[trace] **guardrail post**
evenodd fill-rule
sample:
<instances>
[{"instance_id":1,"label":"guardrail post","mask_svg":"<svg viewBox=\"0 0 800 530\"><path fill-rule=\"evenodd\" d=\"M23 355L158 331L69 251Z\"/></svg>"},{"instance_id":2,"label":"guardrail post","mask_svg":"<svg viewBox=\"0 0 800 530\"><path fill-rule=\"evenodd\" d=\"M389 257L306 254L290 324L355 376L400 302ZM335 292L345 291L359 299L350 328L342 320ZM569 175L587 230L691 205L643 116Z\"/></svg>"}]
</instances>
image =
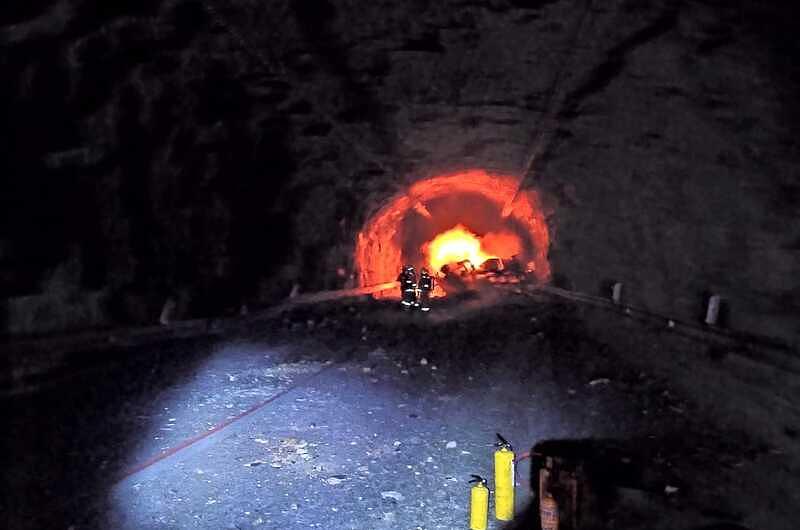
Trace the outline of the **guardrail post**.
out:
<instances>
[{"instance_id":1,"label":"guardrail post","mask_svg":"<svg viewBox=\"0 0 800 530\"><path fill-rule=\"evenodd\" d=\"M165 326L170 324L172 320L177 304L176 300L172 297L168 297L163 307L159 317L159 323Z\"/></svg>"},{"instance_id":2,"label":"guardrail post","mask_svg":"<svg viewBox=\"0 0 800 530\"><path fill-rule=\"evenodd\" d=\"M623 284L621 282L617 282L613 284L612 291L612 299L613 303L617 305L621 304Z\"/></svg>"},{"instance_id":3,"label":"guardrail post","mask_svg":"<svg viewBox=\"0 0 800 530\"><path fill-rule=\"evenodd\" d=\"M718 295L712 295L709 299L706 313L705 322L708 325L713 326L717 325L719 317L720 308L721 304L721 297Z\"/></svg>"}]
</instances>

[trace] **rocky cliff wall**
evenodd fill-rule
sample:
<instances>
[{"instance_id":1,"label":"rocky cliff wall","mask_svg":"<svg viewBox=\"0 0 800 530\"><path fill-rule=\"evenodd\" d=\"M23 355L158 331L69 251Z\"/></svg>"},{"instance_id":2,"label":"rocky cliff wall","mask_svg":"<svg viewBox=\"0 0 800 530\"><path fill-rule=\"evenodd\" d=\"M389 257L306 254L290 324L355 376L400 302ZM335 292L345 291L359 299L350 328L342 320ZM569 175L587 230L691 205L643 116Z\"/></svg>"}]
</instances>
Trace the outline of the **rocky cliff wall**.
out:
<instances>
[{"instance_id":1,"label":"rocky cliff wall","mask_svg":"<svg viewBox=\"0 0 800 530\"><path fill-rule=\"evenodd\" d=\"M107 321L153 321L167 295L180 296L187 314L215 314L243 303L284 297L295 283L308 290L343 286L352 270L356 234L385 201L421 178L477 168L517 176L543 200L551 237L550 262L555 283L596 294L612 281L623 281L628 302L685 319L698 319L707 293L727 298L726 324L732 327L796 341L800 334L800 281L797 277L800 247L797 111L798 68L791 59L796 51L791 3L691 1L486 0L408 1L301 0L290 2L159 0L108 3L97 0L41 0L0 8L0 99L4 108L0 240L0 295L6 299L47 294L55 274L70 262L81 264L70 290L105 293ZM6 321L22 319L7 309Z\"/></svg>"}]
</instances>

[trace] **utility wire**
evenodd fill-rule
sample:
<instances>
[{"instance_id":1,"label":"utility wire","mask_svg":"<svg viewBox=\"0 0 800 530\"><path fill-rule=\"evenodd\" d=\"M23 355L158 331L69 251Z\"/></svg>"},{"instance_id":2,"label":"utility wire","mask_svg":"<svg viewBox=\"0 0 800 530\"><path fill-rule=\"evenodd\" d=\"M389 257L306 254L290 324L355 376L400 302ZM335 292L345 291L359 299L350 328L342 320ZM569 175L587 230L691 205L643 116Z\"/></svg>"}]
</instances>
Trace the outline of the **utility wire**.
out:
<instances>
[{"instance_id":1,"label":"utility wire","mask_svg":"<svg viewBox=\"0 0 800 530\"><path fill-rule=\"evenodd\" d=\"M503 216L507 217L511 212L512 206L535 164L543 152L544 148L547 144L546 140L555 129L557 124L557 117L564 102L564 92L562 88L563 81L571 67L582 33L588 25L593 4L593 0L586 0L585 7L581 13L568 40L567 53L557 70L549 89L540 125L529 150L530 154L525 161L522 169L520 181L514 194L503 210Z\"/></svg>"}]
</instances>

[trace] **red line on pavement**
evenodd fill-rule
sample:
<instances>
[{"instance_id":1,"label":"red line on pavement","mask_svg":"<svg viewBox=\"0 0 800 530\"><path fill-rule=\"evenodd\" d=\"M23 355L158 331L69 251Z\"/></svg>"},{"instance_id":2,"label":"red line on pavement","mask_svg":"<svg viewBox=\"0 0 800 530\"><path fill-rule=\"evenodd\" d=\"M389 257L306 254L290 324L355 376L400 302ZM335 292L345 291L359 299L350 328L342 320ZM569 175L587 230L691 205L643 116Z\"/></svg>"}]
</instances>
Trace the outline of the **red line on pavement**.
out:
<instances>
[{"instance_id":1,"label":"red line on pavement","mask_svg":"<svg viewBox=\"0 0 800 530\"><path fill-rule=\"evenodd\" d=\"M185 440L177 445L163 451L157 455L125 471L122 475L115 483L118 483L189 447L213 434L222 430L233 423L257 411L272 402L285 395L293 390L303 386L313 379L334 366L332 364L323 368L299 382L290 386L270 397L254 405L237 415L215 425L206 431Z\"/></svg>"}]
</instances>

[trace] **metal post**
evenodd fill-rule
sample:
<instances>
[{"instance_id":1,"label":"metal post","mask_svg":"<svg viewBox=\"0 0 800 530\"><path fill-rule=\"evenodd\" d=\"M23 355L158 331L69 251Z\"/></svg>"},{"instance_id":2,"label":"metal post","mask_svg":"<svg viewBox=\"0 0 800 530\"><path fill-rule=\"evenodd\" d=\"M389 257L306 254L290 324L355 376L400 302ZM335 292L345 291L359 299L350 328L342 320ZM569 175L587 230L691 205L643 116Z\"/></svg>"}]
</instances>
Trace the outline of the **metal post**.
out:
<instances>
[{"instance_id":1,"label":"metal post","mask_svg":"<svg viewBox=\"0 0 800 530\"><path fill-rule=\"evenodd\" d=\"M165 302L160 315L159 319L159 323L164 326L169 325L173 317L177 304L173 297L169 297Z\"/></svg>"},{"instance_id":2,"label":"metal post","mask_svg":"<svg viewBox=\"0 0 800 530\"><path fill-rule=\"evenodd\" d=\"M721 297L718 295L712 295L709 299L706 313L705 322L708 325L713 326L717 325L719 314L721 302Z\"/></svg>"},{"instance_id":3,"label":"metal post","mask_svg":"<svg viewBox=\"0 0 800 530\"><path fill-rule=\"evenodd\" d=\"M621 304L621 302L623 283L618 282L613 285L612 290L612 299L613 303L617 305Z\"/></svg>"}]
</instances>

